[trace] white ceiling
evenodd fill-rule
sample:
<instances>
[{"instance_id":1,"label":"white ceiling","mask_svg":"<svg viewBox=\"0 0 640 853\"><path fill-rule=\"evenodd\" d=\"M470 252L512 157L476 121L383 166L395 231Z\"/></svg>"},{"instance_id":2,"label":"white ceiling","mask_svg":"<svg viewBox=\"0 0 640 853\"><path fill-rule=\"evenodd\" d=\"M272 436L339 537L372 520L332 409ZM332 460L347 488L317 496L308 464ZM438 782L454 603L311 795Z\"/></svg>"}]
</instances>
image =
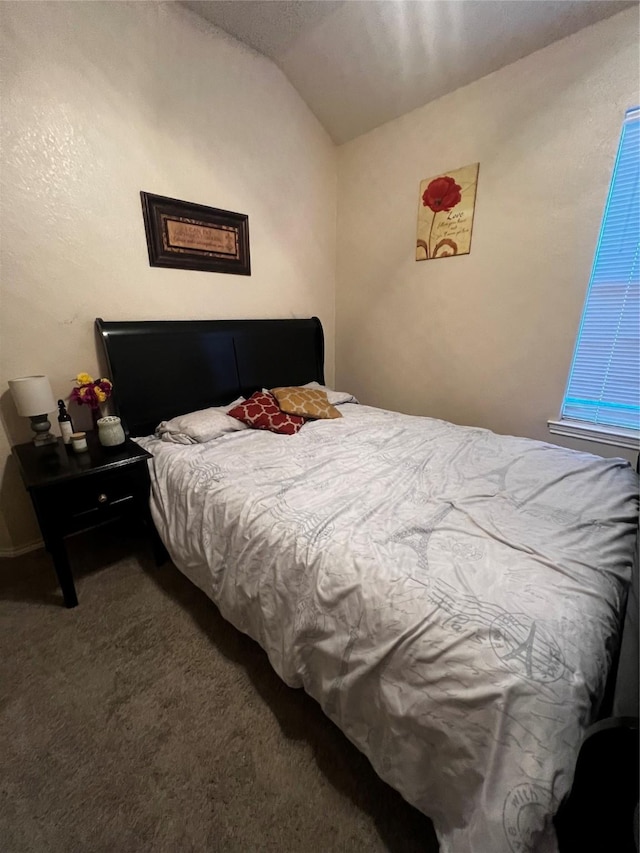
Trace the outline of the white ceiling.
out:
<instances>
[{"instance_id":1,"label":"white ceiling","mask_svg":"<svg viewBox=\"0 0 640 853\"><path fill-rule=\"evenodd\" d=\"M273 60L282 70L337 144L344 142L496 70L551 43L637 3L604 0L340 0L190 0L183 5Z\"/></svg>"}]
</instances>

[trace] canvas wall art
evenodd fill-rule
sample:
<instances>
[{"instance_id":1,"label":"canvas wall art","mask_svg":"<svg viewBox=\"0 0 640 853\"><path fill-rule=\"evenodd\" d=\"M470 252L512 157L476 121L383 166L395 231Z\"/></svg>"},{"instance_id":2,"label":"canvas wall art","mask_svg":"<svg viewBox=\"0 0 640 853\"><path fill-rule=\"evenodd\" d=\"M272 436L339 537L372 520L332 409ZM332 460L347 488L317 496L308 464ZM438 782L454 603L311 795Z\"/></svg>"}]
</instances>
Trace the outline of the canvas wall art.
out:
<instances>
[{"instance_id":1,"label":"canvas wall art","mask_svg":"<svg viewBox=\"0 0 640 853\"><path fill-rule=\"evenodd\" d=\"M421 181L418 215L416 258L419 261L470 253L479 163L471 165L447 172Z\"/></svg>"}]
</instances>

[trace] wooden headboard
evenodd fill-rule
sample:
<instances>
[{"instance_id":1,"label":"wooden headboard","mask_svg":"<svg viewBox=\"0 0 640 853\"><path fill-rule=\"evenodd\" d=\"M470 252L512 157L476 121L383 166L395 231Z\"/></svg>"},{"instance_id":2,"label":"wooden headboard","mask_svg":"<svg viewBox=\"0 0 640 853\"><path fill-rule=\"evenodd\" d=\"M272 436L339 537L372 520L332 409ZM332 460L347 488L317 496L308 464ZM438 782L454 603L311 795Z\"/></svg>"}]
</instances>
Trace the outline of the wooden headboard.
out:
<instances>
[{"instance_id":1,"label":"wooden headboard","mask_svg":"<svg viewBox=\"0 0 640 853\"><path fill-rule=\"evenodd\" d=\"M115 408L129 435L136 436L151 434L161 420L216 405L225 405L241 395L247 397L257 389L288 385L298 385L313 381L324 383L324 340L322 326L317 316L308 319L262 320L132 321L106 321L100 318L95 321L98 334L104 345L110 377L113 382Z\"/></svg>"}]
</instances>

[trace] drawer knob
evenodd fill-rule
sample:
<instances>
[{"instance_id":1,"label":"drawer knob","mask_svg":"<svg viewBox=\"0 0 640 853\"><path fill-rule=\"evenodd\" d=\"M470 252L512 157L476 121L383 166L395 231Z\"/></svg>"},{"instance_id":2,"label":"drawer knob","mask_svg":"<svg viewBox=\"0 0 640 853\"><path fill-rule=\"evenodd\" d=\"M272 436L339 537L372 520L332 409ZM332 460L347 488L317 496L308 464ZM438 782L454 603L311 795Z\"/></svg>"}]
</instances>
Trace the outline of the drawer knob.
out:
<instances>
[{"instance_id":1,"label":"drawer knob","mask_svg":"<svg viewBox=\"0 0 640 853\"><path fill-rule=\"evenodd\" d=\"M104 493L100 493L97 498L98 502L102 504L107 502L108 500L108 496Z\"/></svg>"}]
</instances>

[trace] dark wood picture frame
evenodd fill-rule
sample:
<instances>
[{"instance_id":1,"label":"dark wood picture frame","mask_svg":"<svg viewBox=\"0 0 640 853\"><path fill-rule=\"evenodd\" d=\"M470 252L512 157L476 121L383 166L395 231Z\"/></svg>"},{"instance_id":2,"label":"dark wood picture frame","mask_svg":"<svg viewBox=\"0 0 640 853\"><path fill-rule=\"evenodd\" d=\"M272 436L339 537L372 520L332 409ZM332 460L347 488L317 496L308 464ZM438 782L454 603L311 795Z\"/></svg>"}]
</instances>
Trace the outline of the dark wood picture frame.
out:
<instances>
[{"instance_id":1,"label":"dark wood picture frame","mask_svg":"<svg viewBox=\"0 0 640 853\"><path fill-rule=\"evenodd\" d=\"M150 265L154 266L245 275L251 275L248 221L247 215L165 197L140 191Z\"/></svg>"}]
</instances>

